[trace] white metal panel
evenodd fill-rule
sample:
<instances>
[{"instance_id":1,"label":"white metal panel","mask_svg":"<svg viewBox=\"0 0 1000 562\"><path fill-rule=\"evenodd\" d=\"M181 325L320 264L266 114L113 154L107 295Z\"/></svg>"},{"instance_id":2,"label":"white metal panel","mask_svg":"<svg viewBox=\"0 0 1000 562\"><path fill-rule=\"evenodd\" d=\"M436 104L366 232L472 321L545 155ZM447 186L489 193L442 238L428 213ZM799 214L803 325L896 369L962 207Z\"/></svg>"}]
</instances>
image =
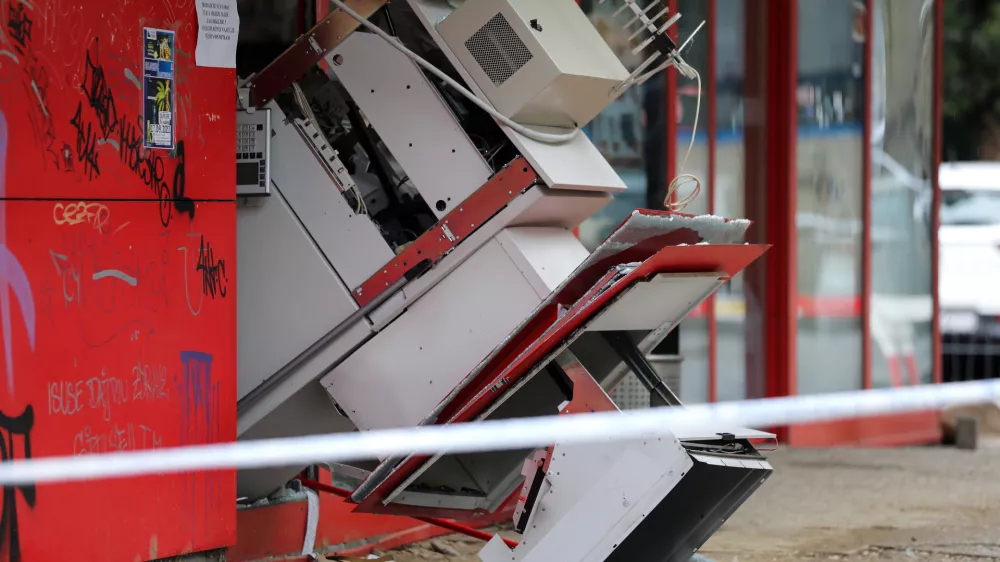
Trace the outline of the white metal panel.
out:
<instances>
[{"instance_id":1,"label":"white metal panel","mask_svg":"<svg viewBox=\"0 0 1000 562\"><path fill-rule=\"evenodd\" d=\"M283 190L275 188L272 195L263 205L240 207L237 212L238 261L240 269L238 280L238 343L239 359L238 398L242 398L356 310L357 304L295 217L283 196ZM354 334L356 344L367 330Z\"/></svg>"},{"instance_id":2,"label":"white metal panel","mask_svg":"<svg viewBox=\"0 0 1000 562\"><path fill-rule=\"evenodd\" d=\"M575 189L614 192L620 192L626 190L626 185L585 134L581 132L570 142L555 145L529 140L505 126L501 128L549 187L557 189ZM465 81L468 88L482 99L487 99L457 58L437 32L436 25L452 12L446 3L435 0L407 0L431 36ZM543 128L539 127L539 131L566 132L566 129Z\"/></svg>"},{"instance_id":3,"label":"white metal panel","mask_svg":"<svg viewBox=\"0 0 1000 562\"><path fill-rule=\"evenodd\" d=\"M351 432L357 430L349 419L339 414L331 400L318 382L314 382L303 387L250 428L241 433L240 439L248 440L277 438L309 435ZM280 488L302 471L300 466L287 466L237 471L237 484L239 496L255 499L268 495Z\"/></svg>"},{"instance_id":4,"label":"white metal panel","mask_svg":"<svg viewBox=\"0 0 1000 562\"><path fill-rule=\"evenodd\" d=\"M544 196L524 211L518 214L516 218L510 222L508 226L558 226L569 229L575 228L613 201L613 196L608 193L559 189L551 189L540 185L533 188L541 192Z\"/></svg>"},{"instance_id":5,"label":"white metal panel","mask_svg":"<svg viewBox=\"0 0 1000 562\"><path fill-rule=\"evenodd\" d=\"M416 425L542 301L496 240L491 240L408 309L406 313L391 324L322 380L328 392L362 430Z\"/></svg>"},{"instance_id":6,"label":"white metal panel","mask_svg":"<svg viewBox=\"0 0 1000 562\"><path fill-rule=\"evenodd\" d=\"M422 492L402 492L396 498L395 503L411 506L439 508L459 509L471 511L479 508L482 501L482 497L470 495L438 494Z\"/></svg>"},{"instance_id":7,"label":"white metal panel","mask_svg":"<svg viewBox=\"0 0 1000 562\"><path fill-rule=\"evenodd\" d=\"M588 327L589 331L653 330L670 320L678 321L722 285L723 281L719 273L667 273L657 275L648 281L641 281L626 290L625 294L606 310Z\"/></svg>"},{"instance_id":8,"label":"white metal panel","mask_svg":"<svg viewBox=\"0 0 1000 562\"><path fill-rule=\"evenodd\" d=\"M437 30L494 106L508 117L526 125L546 125L570 128L587 124L616 97L615 87L628 77L629 73L574 0L468 0L437 26ZM505 40L490 45L493 49L466 44L486 25ZM510 68L510 64L519 65L512 75L497 74L498 69ZM537 22L542 31L532 28L530 22ZM484 66L478 58L488 61Z\"/></svg>"},{"instance_id":9,"label":"white metal panel","mask_svg":"<svg viewBox=\"0 0 1000 562\"><path fill-rule=\"evenodd\" d=\"M368 216L355 214L338 190L327 172L293 124L286 122L286 117L274 101L267 105L272 111L272 184L281 190L288 204L346 285L351 289L357 287L393 258L394 254ZM284 275L295 275L294 269Z\"/></svg>"},{"instance_id":10,"label":"white metal panel","mask_svg":"<svg viewBox=\"0 0 1000 562\"><path fill-rule=\"evenodd\" d=\"M586 135L581 132L570 141L562 144L554 144L536 141L520 135L506 127L502 127L521 152L548 186L555 189L574 189L613 192L624 192L628 187ZM565 130L537 127L539 131L556 132L565 132Z\"/></svg>"},{"instance_id":11,"label":"white metal panel","mask_svg":"<svg viewBox=\"0 0 1000 562\"><path fill-rule=\"evenodd\" d=\"M773 439L777 437L774 434L746 428L715 425L711 424L707 424L697 428L686 426L670 427L670 429L680 441L699 441L716 440L720 438L720 434L725 433L733 434L736 439Z\"/></svg>"},{"instance_id":12,"label":"white metal panel","mask_svg":"<svg viewBox=\"0 0 1000 562\"><path fill-rule=\"evenodd\" d=\"M474 232L423 276L405 286L402 293L406 298L394 297L370 316L378 331L406 307L413 303L462 263L480 247L508 225L527 226L547 226L563 228L572 228L610 201L610 195L587 192L563 190L552 190L537 185L520 195Z\"/></svg>"},{"instance_id":13,"label":"white metal panel","mask_svg":"<svg viewBox=\"0 0 1000 562\"><path fill-rule=\"evenodd\" d=\"M640 441L630 441L567 447L556 444L543 488L533 509L528 526L519 547L513 551L490 545L479 554L483 562L550 562L556 560L588 562L603 562L612 551L673 488L693 465L693 461L674 438L663 437Z\"/></svg>"},{"instance_id":14,"label":"white metal panel","mask_svg":"<svg viewBox=\"0 0 1000 562\"><path fill-rule=\"evenodd\" d=\"M417 65L381 38L371 33L353 33L336 49L326 56L331 67L433 212L440 219L489 180L492 172L478 151Z\"/></svg>"},{"instance_id":15,"label":"white metal panel","mask_svg":"<svg viewBox=\"0 0 1000 562\"><path fill-rule=\"evenodd\" d=\"M517 227L504 229L496 237L503 248L525 276L541 299L545 299L589 256L589 252L570 231L562 228L534 227Z\"/></svg>"}]
</instances>

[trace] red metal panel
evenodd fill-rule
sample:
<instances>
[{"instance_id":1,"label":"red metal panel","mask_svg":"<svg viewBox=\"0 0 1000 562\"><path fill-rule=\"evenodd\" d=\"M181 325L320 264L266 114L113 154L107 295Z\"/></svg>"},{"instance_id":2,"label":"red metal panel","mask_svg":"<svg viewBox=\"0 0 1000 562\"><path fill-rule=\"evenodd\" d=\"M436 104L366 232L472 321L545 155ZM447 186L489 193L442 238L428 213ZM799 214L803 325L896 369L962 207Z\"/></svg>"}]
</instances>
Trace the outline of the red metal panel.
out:
<instances>
[{"instance_id":1,"label":"red metal panel","mask_svg":"<svg viewBox=\"0 0 1000 562\"><path fill-rule=\"evenodd\" d=\"M99 0L75 4L42 0L6 3L0 79L0 321L0 431L2 460L140 449L235 440L236 357L235 264L234 70L195 67L196 12L193 0L154 3ZM57 560L70 551L79 559L129 562L225 547L235 540L235 474L226 472L4 489L0 559ZM144 150L141 128L144 27L172 30L174 150Z\"/></svg>"},{"instance_id":2,"label":"red metal panel","mask_svg":"<svg viewBox=\"0 0 1000 562\"><path fill-rule=\"evenodd\" d=\"M538 175L522 157L518 157L446 215L432 228L419 237L378 272L353 291L355 299L361 307L375 299L381 292L400 279L421 261L428 260L436 263L510 202L538 181Z\"/></svg>"},{"instance_id":3,"label":"red metal panel","mask_svg":"<svg viewBox=\"0 0 1000 562\"><path fill-rule=\"evenodd\" d=\"M864 55L864 90L862 180L862 215L863 221L862 238L862 282L861 309L862 323L863 389L872 389L872 348L871 329L872 269L872 150L871 145L872 123L872 50L873 12L870 2L866 2L864 26L865 32Z\"/></svg>"},{"instance_id":4,"label":"red metal panel","mask_svg":"<svg viewBox=\"0 0 1000 562\"><path fill-rule=\"evenodd\" d=\"M748 240L757 242L768 240L765 230L768 219L768 187L765 176L764 160L767 148L765 115L763 109L767 83L765 75L766 2L744 1L745 13L744 60L745 64L744 96L745 106L744 151L744 165L745 215L754 221L754 225L748 232ZM766 362L766 290L768 272L765 259L751 265L745 273L745 298L746 308L744 334L746 343L745 358L746 369L745 378L747 398L759 398L768 395L767 384L771 377Z\"/></svg>"},{"instance_id":5,"label":"red metal panel","mask_svg":"<svg viewBox=\"0 0 1000 562\"><path fill-rule=\"evenodd\" d=\"M235 179L234 70L196 67L194 59L197 26L194 0L171 2L122 2L95 0L73 5L50 0L7 3L3 65L0 69L0 102L12 133L8 156L7 198L133 199L164 201L163 224L178 216L191 213L190 200L232 200L235 196ZM176 150L143 150L143 27L174 31L173 65L175 78L173 85Z\"/></svg>"},{"instance_id":6,"label":"red metal panel","mask_svg":"<svg viewBox=\"0 0 1000 562\"><path fill-rule=\"evenodd\" d=\"M939 239L941 194L938 173L942 157L942 148L943 44L944 22L944 0L935 0L934 13L934 39L935 43L934 64L934 84L933 107L934 117L933 136L933 151L932 185L933 191L931 247L932 255L932 266L931 270L932 284L933 312L932 329L933 379L936 384L942 382L942 348L940 324L939 273Z\"/></svg>"},{"instance_id":7,"label":"red metal panel","mask_svg":"<svg viewBox=\"0 0 1000 562\"><path fill-rule=\"evenodd\" d=\"M235 278L233 274L235 206L229 202L196 203L196 219L161 227L157 202L0 201L0 216L6 213L7 249L17 265L0 297L6 358L2 364L0 435L9 445L1 449L4 460L132 450L236 440L236 399ZM79 559L131 562L226 546L235 538L235 472L221 472L116 480L94 484L53 485L5 490L5 521L11 525L0 546L13 562L17 548L26 560L54 560L64 557L68 544ZM52 540L53 529L58 529L59 540Z\"/></svg>"},{"instance_id":8,"label":"red metal panel","mask_svg":"<svg viewBox=\"0 0 1000 562\"><path fill-rule=\"evenodd\" d=\"M796 177L797 107L795 95L797 75L797 0L773 0L769 2L747 1L746 130L745 156L747 195L747 214L759 227L750 239L773 244L773 250L747 273L747 335L748 397L792 395L796 393L796 319L797 280L795 216L797 193ZM772 428L781 440L786 436L784 428Z\"/></svg>"},{"instance_id":9,"label":"red metal panel","mask_svg":"<svg viewBox=\"0 0 1000 562\"><path fill-rule=\"evenodd\" d=\"M717 0L708 0L708 45L707 84L708 122L707 126L708 148L707 192L704 196L708 198L708 213L715 215L715 201L717 142L717 7ZM708 328L709 334L708 357L709 378L708 397L709 402L717 402L718 346L718 325L715 305L717 296L713 294L707 301L708 311Z\"/></svg>"},{"instance_id":10,"label":"red metal panel","mask_svg":"<svg viewBox=\"0 0 1000 562\"><path fill-rule=\"evenodd\" d=\"M795 94L797 82L798 19L797 14L798 0L774 0L768 4L768 23L774 27L768 31L767 75L768 79L767 114L768 118L767 183L774 188L767 202L774 212L768 222L768 239L777 249L765 258L769 272L769 281L767 289L767 348L769 371L772 377L769 392L771 396L795 395L797 391L796 344L797 317L794 303L797 296L797 251L796 228L797 189L796 174L797 124L797 106Z\"/></svg>"},{"instance_id":11,"label":"red metal panel","mask_svg":"<svg viewBox=\"0 0 1000 562\"><path fill-rule=\"evenodd\" d=\"M384 550L450 533L447 529L408 518L352 512L355 506L341 498L328 494L320 494L319 517L316 528L316 551L349 556L364 556L377 549ZM291 556L301 553L307 522L307 508L306 501L293 502L241 510L237 513L238 525L238 543L227 552L227 559L236 562L243 562ZM505 506L486 519L468 524L474 528L487 526L512 518L512 508Z\"/></svg>"},{"instance_id":12,"label":"red metal panel","mask_svg":"<svg viewBox=\"0 0 1000 562\"><path fill-rule=\"evenodd\" d=\"M885 416L852 418L829 422L795 425L790 428L788 444L794 447L886 447L936 444L941 442L942 432L940 421L940 412L929 411Z\"/></svg>"},{"instance_id":13,"label":"red metal panel","mask_svg":"<svg viewBox=\"0 0 1000 562\"><path fill-rule=\"evenodd\" d=\"M673 272L720 272L733 276L766 251L766 246L744 245L664 246L662 241L653 237L615 255L615 263L643 262L634 271L612 283L616 271L605 260L579 273L576 279L566 284L554 302L575 304L562 315L540 314L510 340L510 349L494 357L467 388L442 413L439 423L459 423L472 421L493 402L504 389L514 387L519 379L558 345L567 339L614 298L638 280L660 273ZM462 512L450 511L446 513L391 504L383 507L381 500L410 474L429 459L425 456L413 456L402 463L393 474L379 484L359 506L362 511L401 513L411 515L422 511L437 516L462 517ZM466 518L477 514L465 511Z\"/></svg>"}]
</instances>

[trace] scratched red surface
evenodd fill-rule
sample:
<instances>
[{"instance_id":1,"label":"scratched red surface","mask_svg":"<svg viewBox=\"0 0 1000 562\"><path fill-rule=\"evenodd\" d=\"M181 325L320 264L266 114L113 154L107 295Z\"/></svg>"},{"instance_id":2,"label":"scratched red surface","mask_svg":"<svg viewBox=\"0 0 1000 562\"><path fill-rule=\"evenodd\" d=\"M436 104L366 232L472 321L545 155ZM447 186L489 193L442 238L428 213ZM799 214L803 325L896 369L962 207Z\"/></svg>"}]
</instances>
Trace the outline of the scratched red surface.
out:
<instances>
[{"instance_id":1,"label":"scratched red surface","mask_svg":"<svg viewBox=\"0 0 1000 562\"><path fill-rule=\"evenodd\" d=\"M140 1L91 0L72 2L62 0L3 1L4 34L0 47L0 105L14 134L8 147L9 174L7 198L86 198L230 200L235 196L234 183L218 180L234 176L235 133L235 70L197 67L194 60L197 24L194 0ZM173 157L165 150L142 151L143 27L175 31L174 58L175 135L179 153ZM168 221L187 212L186 206L174 208ZM175 174L181 164L183 173Z\"/></svg>"},{"instance_id":2,"label":"scratched red surface","mask_svg":"<svg viewBox=\"0 0 1000 562\"><path fill-rule=\"evenodd\" d=\"M235 440L236 311L233 71L194 66L196 19L194 0L159 2L8 0L0 4L4 25L0 54L0 348L0 461ZM4 489L0 514L0 560L48 561L66 558L131 562L223 547L235 542L235 475L231 472ZM138 149L136 138L141 100L143 27L174 30L176 151Z\"/></svg>"}]
</instances>

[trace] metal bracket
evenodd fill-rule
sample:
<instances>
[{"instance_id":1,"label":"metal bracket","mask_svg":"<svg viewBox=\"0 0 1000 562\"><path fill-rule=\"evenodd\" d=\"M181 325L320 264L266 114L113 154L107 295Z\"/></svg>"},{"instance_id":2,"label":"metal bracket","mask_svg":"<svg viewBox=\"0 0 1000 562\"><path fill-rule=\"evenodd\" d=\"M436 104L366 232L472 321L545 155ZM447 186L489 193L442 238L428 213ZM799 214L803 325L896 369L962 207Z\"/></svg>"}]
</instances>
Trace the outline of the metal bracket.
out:
<instances>
[{"instance_id":1,"label":"metal bracket","mask_svg":"<svg viewBox=\"0 0 1000 562\"><path fill-rule=\"evenodd\" d=\"M656 372L645 356L639 349L627 332L617 331L601 332L605 340L614 351L637 377L643 385L650 393L650 406L682 406L679 398L673 393Z\"/></svg>"}]
</instances>

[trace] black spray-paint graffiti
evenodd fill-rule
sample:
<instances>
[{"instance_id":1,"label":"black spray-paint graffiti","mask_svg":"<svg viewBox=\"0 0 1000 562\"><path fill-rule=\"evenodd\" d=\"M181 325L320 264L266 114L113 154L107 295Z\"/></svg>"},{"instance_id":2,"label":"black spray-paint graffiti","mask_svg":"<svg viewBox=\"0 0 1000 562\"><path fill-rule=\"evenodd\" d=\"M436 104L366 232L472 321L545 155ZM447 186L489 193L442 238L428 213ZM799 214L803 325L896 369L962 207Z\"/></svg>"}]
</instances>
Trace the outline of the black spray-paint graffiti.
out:
<instances>
[{"instance_id":1,"label":"black spray-paint graffiti","mask_svg":"<svg viewBox=\"0 0 1000 562\"><path fill-rule=\"evenodd\" d=\"M216 260L213 250L210 243L207 244L203 235L201 237L198 263L195 270L202 274L202 288L203 294L213 299L218 295L225 299L227 292L227 287L228 279L226 275L226 267L225 260Z\"/></svg>"},{"instance_id":2,"label":"black spray-paint graffiti","mask_svg":"<svg viewBox=\"0 0 1000 562\"><path fill-rule=\"evenodd\" d=\"M22 2L11 2L8 6L7 35L13 41L15 50L22 59L21 64L23 71L23 86L29 99L35 100L28 106L32 108L28 113L33 135L44 156L43 161L44 166L54 165L58 170L62 167L57 149L53 113L49 110L48 93L50 83L48 70L42 65L32 48L32 36L33 22Z\"/></svg>"},{"instance_id":3,"label":"black spray-paint graffiti","mask_svg":"<svg viewBox=\"0 0 1000 562\"><path fill-rule=\"evenodd\" d=\"M80 87L86 95L90 105L96 114L103 138L107 139L111 133L115 131L118 125L118 117L113 93L106 78L105 72L99 61L99 40L95 39L94 56L89 49L86 54L84 78Z\"/></svg>"},{"instance_id":4,"label":"black spray-paint graffiti","mask_svg":"<svg viewBox=\"0 0 1000 562\"><path fill-rule=\"evenodd\" d=\"M6 547L10 562L21 562L20 531L17 514L18 497L20 496L29 507L33 509L36 502L36 490L34 484L18 486L4 486L2 513L0 517L0 549ZM29 405L21 415L15 418L0 413L0 462L31 459L31 442L30 438L34 423L33 407ZM23 440L23 456L18 457L15 442L15 436Z\"/></svg>"},{"instance_id":5,"label":"black spray-paint graffiti","mask_svg":"<svg viewBox=\"0 0 1000 562\"><path fill-rule=\"evenodd\" d=\"M157 151L144 149L142 119L140 115L135 123L124 121L119 127L120 160L137 176L158 199L160 203L160 218L163 226L169 226L174 210L182 214L188 214L192 220L195 214L195 203L186 196L186 178L184 141L178 141L175 151L176 161L171 185L166 182L166 164Z\"/></svg>"},{"instance_id":6,"label":"black spray-paint graffiti","mask_svg":"<svg viewBox=\"0 0 1000 562\"><path fill-rule=\"evenodd\" d=\"M83 104L81 100L78 104L76 112L70 123L77 132L76 141L76 152L79 162L83 164L83 168L89 179L92 180L100 176L99 156L97 152L98 140L97 131L93 130L90 122L85 123L82 115L83 109Z\"/></svg>"},{"instance_id":7,"label":"black spray-paint graffiti","mask_svg":"<svg viewBox=\"0 0 1000 562\"><path fill-rule=\"evenodd\" d=\"M10 2L8 6L8 34L16 43L15 48L19 54L23 54L25 49L30 41L32 32L33 22L29 16L26 7L20 2Z\"/></svg>"}]
</instances>

